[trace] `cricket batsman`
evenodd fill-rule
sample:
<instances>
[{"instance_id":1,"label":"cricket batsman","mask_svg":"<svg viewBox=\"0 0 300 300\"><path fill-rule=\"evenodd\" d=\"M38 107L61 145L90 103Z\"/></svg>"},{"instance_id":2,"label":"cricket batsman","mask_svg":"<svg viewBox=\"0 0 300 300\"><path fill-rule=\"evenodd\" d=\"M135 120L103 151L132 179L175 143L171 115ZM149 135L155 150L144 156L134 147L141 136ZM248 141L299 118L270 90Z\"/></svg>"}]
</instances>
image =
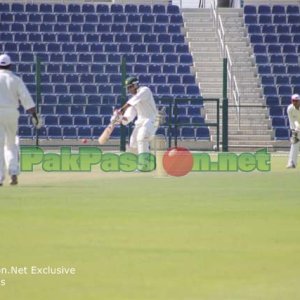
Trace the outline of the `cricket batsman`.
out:
<instances>
[{"instance_id":1,"label":"cricket batsman","mask_svg":"<svg viewBox=\"0 0 300 300\"><path fill-rule=\"evenodd\" d=\"M135 127L131 135L130 140L129 147L133 150L137 150L138 154L150 152L150 142L154 135L158 127L157 120L159 114L151 91L148 87L142 86L139 85L139 80L135 77L128 77L125 82L128 92L133 95L125 104L124 106L119 109L115 111L111 119L111 123L117 120L124 125L126 125L131 122L137 117L137 119L135 122Z\"/></svg>"},{"instance_id":2,"label":"cricket batsman","mask_svg":"<svg viewBox=\"0 0 300 300\"><path fill-rule=\"evenodd\" d=\"M288 162L287 168L296 168L299 150L299 144L300 138L299 140L300 124L300 98L299 94L293 94L291 98L292 103L288 106L287 111L290 126L291 132L291 145Z\"/></svg>"},{"instance_id":3,"label":"cricket batsman","mask_svg":"<svg viewBox=\"0 0 300 300\"><path fill-rule=\"evenodd\" d=\"M16 137L18 125L19 110L18 112L19 102L24 107L27 112L32 114L32 122L35 127L38 128L42 125L39 116L36 114L35 105L31 96L22 79L14 74L10 71L11 65L11 58L6 54L2 54L0 57L0 186L2 186L5 178L5 164L11 179L10 185L14 185L18 184L18 176L20 172L19 167L19 155L18 138Z\"/></svg>"}]
</instances>

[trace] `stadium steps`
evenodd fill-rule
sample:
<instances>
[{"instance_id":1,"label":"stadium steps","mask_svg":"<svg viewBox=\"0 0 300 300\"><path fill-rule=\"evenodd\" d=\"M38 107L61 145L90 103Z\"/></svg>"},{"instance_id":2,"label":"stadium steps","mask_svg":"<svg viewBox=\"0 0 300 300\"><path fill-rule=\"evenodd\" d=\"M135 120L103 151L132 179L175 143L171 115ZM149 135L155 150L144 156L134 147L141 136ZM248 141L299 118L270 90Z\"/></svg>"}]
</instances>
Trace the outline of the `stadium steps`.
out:
<instances>
[{"instance_id":1,"label":"stadium steps","mask_svg":"<svg viewBox=\"0 0 300 300\"><path fill-rule=\"evenodd\" d=\"M263 94L257 75L257 70L253 62L252 56L253 52L246 34L243 21L243 11L240 9L224 9L220 8L218 11L224 26L226 46L228 46L233 64L233 69L237 79L237 84L240 92L242 105L265 105L265 102L262 96ZM241 146L249 144L249 140L254 144L261 145L264 141L266 145L270 145L274 135L273 130L270 129L270 124L268 110L263 107L258 107L254 108L241 108L241 114L242 118L240 122L242 124L254 123L259 124L261 128L266 128L264 132L255 126L249 126L246 131L236 130L234 121L238 119L234 115L229 122L229 145L234 141L240 141ZM232 30L233 27L238 28L238 30Z\"/></svg>"}]
</instances>

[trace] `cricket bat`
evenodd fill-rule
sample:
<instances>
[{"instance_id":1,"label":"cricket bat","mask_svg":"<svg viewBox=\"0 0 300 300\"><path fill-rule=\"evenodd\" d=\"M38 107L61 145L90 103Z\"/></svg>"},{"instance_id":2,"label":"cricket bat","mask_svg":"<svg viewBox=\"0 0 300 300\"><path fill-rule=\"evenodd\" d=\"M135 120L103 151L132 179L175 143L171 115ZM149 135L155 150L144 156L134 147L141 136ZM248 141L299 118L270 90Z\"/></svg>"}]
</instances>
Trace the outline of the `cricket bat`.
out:
<instances>
[{"instance_id":1,"label":"cricket bat","mask_svg":"<svg viewBox=\"0 0 300 300\"><path fill-rule=\"evenodd\" d=\"M98 139L98 143L101 145L104 145L109 139L115 127L116 123L110 123L105 129L99 137Z\"/></svg>"}]
</instances>

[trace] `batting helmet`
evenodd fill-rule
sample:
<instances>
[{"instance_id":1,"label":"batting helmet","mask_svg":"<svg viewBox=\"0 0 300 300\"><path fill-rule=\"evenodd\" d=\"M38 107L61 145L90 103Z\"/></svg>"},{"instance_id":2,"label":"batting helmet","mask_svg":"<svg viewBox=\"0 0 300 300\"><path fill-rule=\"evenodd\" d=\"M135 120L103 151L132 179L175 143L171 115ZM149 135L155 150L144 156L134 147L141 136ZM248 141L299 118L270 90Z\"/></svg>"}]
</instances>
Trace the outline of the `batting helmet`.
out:
<instances>
[{"instance_id":1,"label":"batting helmet","mask_svg":"<svg viewBox=\"0 0 300 300\"><path fill-rule=\"evenodd\" d=\"M138 85L139 83L138 79L135 77L128 77L125 81L126 87L133 85Z\"/></svg>"}]
</instances>

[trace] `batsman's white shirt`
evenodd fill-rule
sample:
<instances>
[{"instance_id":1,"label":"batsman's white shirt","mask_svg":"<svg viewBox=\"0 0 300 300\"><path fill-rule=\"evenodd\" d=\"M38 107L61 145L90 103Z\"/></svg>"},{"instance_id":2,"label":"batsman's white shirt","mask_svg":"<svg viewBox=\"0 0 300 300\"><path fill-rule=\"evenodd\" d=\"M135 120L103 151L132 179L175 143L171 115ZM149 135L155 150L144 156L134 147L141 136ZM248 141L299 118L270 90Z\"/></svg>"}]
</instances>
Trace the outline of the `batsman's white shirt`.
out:
<instances>
[{"instance_id":1,"label":"batsman's white shirt","mask_svg":"<svg viewBox=\"0 0 300 300\"><path fill-rule=\"evenodd\" d=\"M290 129L295 130L296 128L300 129L300 108L299 110L295 108L296 107L292 104L290 104L287 109L288 119L289 119Z\"/></svg>"},{"instance_id":2,"label":"batsman's white shirt","mask_svg":"<svg viewBox=\"0 0 300 300\"><path fill-rule=\"evenodd\" d=\"M136 109L137 115L137 121L134 123L137 124L143 123L143 121L149 119L154 121L157 115L157 110L156 106L151 90L147 87L139 87L137 91L137 94L135 95L130 99L129 99L127 103L134 107Z\"/></svg>"},{"instance_id":3,"label":"batsman's white shirt","mask_svg":"<svg viewBox=\"0 0 300 300\"><path fill-rule=\"evenodd\" d=\"M35 106L31 96L22 79L17 76L10 71L1 69L0 72L0 182L4 181L5 167L5 163L7 167L10 175L19 175L18 146L16 143L16 138L18 122L19 112L18 113L19 102L27 110Z\"/></svg>"},{"instance_id":4,"label":"batsman's white shirt","mask_svg":"<svg viewBox=\"0 0 300 300\"><path fill-rule=\"evenodd\" d=\"M10 71L1 69L0 72L0 109L12 109L16 110L19 106L19 100L26 111L27 110L35 106L31 96L22 79Z\"/></svg>"},{"instance_id":5,"label":"batsman's white shirt","mask_svg":"<svg viewBox=\"0 0 300 300\"><path fill-rule=\"evenodd\" d=\"M155 120L158 113L154 99L151 90L147 87L138 87L137 94L127 101L127 103L135 108L137 115L137 119L135 123L135 127L132 133L130 141L130 147L138 149L138 153L144 153L150 151L149 147L150 141L154 134L157 128L155 126Z\"/></svg>"}]
</instances>

